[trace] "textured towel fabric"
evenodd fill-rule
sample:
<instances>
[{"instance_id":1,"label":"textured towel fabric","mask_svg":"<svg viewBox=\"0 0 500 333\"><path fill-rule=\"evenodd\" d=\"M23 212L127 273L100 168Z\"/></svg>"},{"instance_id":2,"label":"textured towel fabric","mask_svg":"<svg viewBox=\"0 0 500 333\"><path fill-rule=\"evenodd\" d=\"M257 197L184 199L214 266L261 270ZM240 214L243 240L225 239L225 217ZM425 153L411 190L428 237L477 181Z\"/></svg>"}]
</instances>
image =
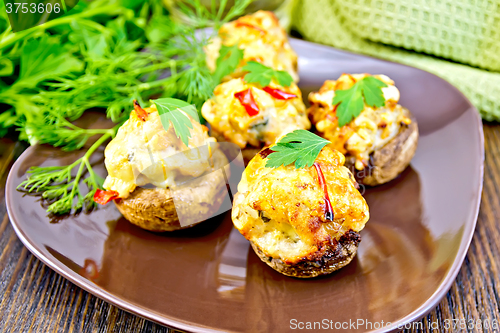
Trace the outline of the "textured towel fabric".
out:
<instances>
[{"instance_id":1,"label":"textured towel fabric","mask_svg":"<svg viewBox=\"0 0 500 333\"><path fill-rule=\"evenodd\" d=\"M306 39L344 49L394 61L417 67L443 77L458 88L476 105L484 119L500 121L500 0L302 0L297 0L292 17L294 26Z\"/></svg>"}]
</instances>

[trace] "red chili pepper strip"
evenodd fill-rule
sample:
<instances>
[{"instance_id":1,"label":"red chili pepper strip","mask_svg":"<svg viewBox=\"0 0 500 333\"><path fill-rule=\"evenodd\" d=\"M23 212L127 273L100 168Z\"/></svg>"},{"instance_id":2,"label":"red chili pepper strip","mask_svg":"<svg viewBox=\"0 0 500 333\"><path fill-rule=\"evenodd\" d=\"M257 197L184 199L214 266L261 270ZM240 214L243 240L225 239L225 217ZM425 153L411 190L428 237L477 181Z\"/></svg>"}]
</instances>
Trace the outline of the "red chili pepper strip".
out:
<instances>
[{"instance_id":1,"label":"red chili pepper strip","mask_svg":"<svg viewBox=\"0 0 500 333\"><path fill-rule=\"evenodd\" d=\"M266 87L262 89L265 91L273 97L280 100L287 100L295 98L297 98L297 95L283 91L282 90L269 87Z\"/></svg>"},{"instance_id":2,"label":"red chili pepper strip","mask_svg":"<svg viewBox=\"0 0 500 333\"><path fill-rule=\"evenodd\" d=\"M259 112L260 111L255 101L252 93L250 88L247 89L239 92L237 92L233 95L239 100L241 104L246 110L249 116L256 116Z\"/></svg>"},{"instance_id":3,"label":"red chili pepper strip","mask_svg":"<svg viewBox=\"0 0 500 333\"><path fill-rule=\"evenodd\" d=\"M95 202L99 204L104 205L113 200L118 198L119 193L115 191L109 190L105 191L103 190L97 189L94 195L94 202Z\"/></svg>"},{"instance_id":4,"label":"red chili pepper strip","mask_svg":"<svg viewBox=\"0 0 500 333\"><path fill-rule=\"evenodd\" d=\"M334 217L334 214L332 206L329 197L325 179L321 169L320 165L315 162L314 164L313 164L316 170L320 186L321 186L325 196L325 202L326 206L325 219L330 220L328 221L333 221Z\"/></svg>"},{"instance_id":5,"label":"red chili pepper strip","mask_svg":"<svg viewBox=\"0 0 500 333\"><path fill-rule=\"evenodd\" d=\"M258 153L262 158L267 158L270 154L274 152L274 151L269 148L266 148L262 150Z\"/></svg>"},{"instance_id":6,"label":"red chili pepper strip","mask_svg":"<svg viewBox=\"0 0 500 333\"><path fill-rule=\"evenodd\" d=\"M242 26L257 30L258 31L262 34L265 34L266 32L266 31L257 26L254 25L249 23L237 21L236 23L236 27L242 27Z\"/></svg>"},{"instance_id":7,"label":"red chili pepper strip","mask_svg":"<svg viewBox=\"0 0 500 333\"><path fill-rule=\"evenodd\" d=\"M136 100L133 101L134 106L134 110L139 118L143 121L147 121L146 120L148 116L148 113L142 108Z\"/></svg>"}]
</instances>

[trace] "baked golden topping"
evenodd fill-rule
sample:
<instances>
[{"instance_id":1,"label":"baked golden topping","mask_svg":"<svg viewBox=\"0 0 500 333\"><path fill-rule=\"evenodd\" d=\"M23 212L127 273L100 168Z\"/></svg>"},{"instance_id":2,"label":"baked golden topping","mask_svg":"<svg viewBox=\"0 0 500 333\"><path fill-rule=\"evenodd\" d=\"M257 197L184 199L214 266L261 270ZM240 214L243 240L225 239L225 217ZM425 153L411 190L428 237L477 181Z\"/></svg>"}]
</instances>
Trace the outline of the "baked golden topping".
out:
<instances>
[{"instance_id":1,"label":"baked golden topping","mask_svg":"<svg viewBox=\"0 0 500 333\"><path fill-rule=\"evenodd\" d=\"M288 87L279 86L272 80L268 86L263 88L258 84L245 82L242 78L237 78L216 86L214 96L203 105L202 110L203 117L211 124L212 130L216 135L223 136L226 140L237 144L240 148L244 148L248 145L255 147L272 144L282 135L297 129L310 129L310 123L307 117L301 93L297 85L293 83Z\"/></svg>"},{"instance_id":2,"label":"baked golden topping","mask_svg":"<svg viewBox=\"0 0 500 333\"><path fill-rule=\"evenodd\" d=\"M259 11L253 14L241 17L236 20L223 25L219 31L219 37L213 39L210 44L206 47L205 51L207 55L207 65L213 72L216 67L216 61L219 56L219 52L221 45L230 46L237 44L240 49L244 50L244 55L239 67L243 66L249 61L256 61L274 69L287 71L293 77L296 82L298 81L297 68L297 56L289 44L286 33L273 13L266 11ZM225 80L242 76L244 74L242 70L237 70L232 74L227 76Z\"/></svg>"},{"instance_id":3,"label":"baked golden topping","mask_svg":"<svg viewBox=\"0 0 500 333\"><path fill-rule=\"evenodd\" d=\"M393 81L385 75L374 75L375 78L381 81L387 86L381 88L385 102L383 106L379 107L370 106L365 103L360 114L344 126L340 127L337 112L338 105L332 105L337 91L348 89L361 80L371 75L368 74L343 74L336 80L327 80L318 92L314 92L309 95L310 107L307 111L311 121L321 135L332 142L331 147L356 158L355 165L356 169L361 170L368 166L370 154L381 148L398 135L402 126L407 126L412 122L403 108L398 103L400 94Z\"/></svg>"},{"instance_id":4,"label":"baked golden topping","mask_svg":"<svg viewBox=\"0 0 500 333\"><path fill-rule=\"evenodd\" d=\"M265 167L273 145L255 156L248 165L243 175L233 202L232 219L236 228L268 257L278 259L288 264L294 264L304 260L310 261L322 258L344 235L351 231L358 232L362 229L369 218L368 206L356 188L357 184L349 170L344 165L345 158L341 153L326 147L321 150L313 166L298 169L292 164L275 168ZM327 198L329 199L333 214L328 214Z\"/></svg>"},{"instance_id":5,"label":"baked golden topping","mask_svg":"<svg viewBox=\"0 0 500 333\"><path fill-rule=\"evenodd\" d=\"M120 199L127 198L136 187L148 184L152 184L160 188L166 188L174 183L176 178L186 176L198 177L211 168L209 161L210 153L206 145L217 140L208 136L206 127L193 120L187 112L183 114L191 120L192 128L186 128L190 135L188 147L183 143L182 138L176 135L175 127L171 126L165 131L155 105L148 108L141 109L147 113L146 117L141 110L131 112L130 117L119 129L116 136L108 145L105 150L105 163L108 174L103 186L107 190L118 191ZM183 112L180 108L178 112Z\"/></svg>"}]
</instances>

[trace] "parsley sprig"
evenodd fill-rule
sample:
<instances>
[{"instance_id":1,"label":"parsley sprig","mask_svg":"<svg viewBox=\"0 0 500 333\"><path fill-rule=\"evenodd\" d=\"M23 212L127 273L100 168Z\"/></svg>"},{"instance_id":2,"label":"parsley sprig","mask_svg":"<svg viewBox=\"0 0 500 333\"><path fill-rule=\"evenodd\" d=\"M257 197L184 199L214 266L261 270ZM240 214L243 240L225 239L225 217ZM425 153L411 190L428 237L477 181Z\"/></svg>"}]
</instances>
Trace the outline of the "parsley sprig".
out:
<instances>
[{"instance_id":1,"label":"parsley sprig","mask_svg":"<svg viewBox=\"0 0 500 333\"><path fill-rule=\"evenodd\" d=\"M240 49L236 43L235 45L229 46L222 45L219 51L219 56L216 61L216 69L213 75L215 83L217 84L221 82L222 78L234 72L243 58L244 54L244 50Z\"/></svg>"},{"instance_id":2,"label":"parsley sprig","mask_svg":"<svg viewBox=\"0 0 500 333\"><path fill-rule=\"evenodd\" d=\"M364 108L365 102L368 106L375 107L381 107L385 105L385 100L381 87L388 87L384 82L372 76L367 76L356 82L351 88L343 90L336 90L332 103L334 105L338 105L336 111L338 119L338 126L341 127L345 125L358 116Z\"/></svg>"},{"instance_id":3,"label":"parsley sprig","mask_svg":"<svg viewBox=\"0 0 500 333\"><path fill-rule=\"evenodd\" d=\"M287 87L291 85L293 81L293 79L289 73L285 71L278 71L264 65L255 61L248 61L245 66L241 69L247 72L244 77L244 80L248 83L258 83L262 87L266 87L270 84L273 79L280 85L284 87Z\"/></svg>"},{"instance_id":4,"label":"parsley sprig","mask_svg":"<svg viewBox=\"0 0 500 333\"><path fill-rule=\"evenodd\" d=\"M307 167L311 167L315 161L323 147L330 143L330 141L324 139L306 130L295 130L282 138L275 145L270 148L273 152L267 156L266 167L271 167L276 168L283 165L286 166L294 163L296 169Z\"/></svg>"},{"instance_id":5,"label":"parsley sprig","mask_svg":"<svg viewBox=\"0 0 500 333\"><path fill-rule=\"evenodd\" d=\"M191 135L189 129L194 129L191 121L187 115L188 115L194 120L199 120L197 111L195 106L181 100L173 98L165 98L161 99L153 100L157 108L163 127L167 132L172 122L177 137L181 139L184 144L188 146Z\"/></svg>"}]
</instances>

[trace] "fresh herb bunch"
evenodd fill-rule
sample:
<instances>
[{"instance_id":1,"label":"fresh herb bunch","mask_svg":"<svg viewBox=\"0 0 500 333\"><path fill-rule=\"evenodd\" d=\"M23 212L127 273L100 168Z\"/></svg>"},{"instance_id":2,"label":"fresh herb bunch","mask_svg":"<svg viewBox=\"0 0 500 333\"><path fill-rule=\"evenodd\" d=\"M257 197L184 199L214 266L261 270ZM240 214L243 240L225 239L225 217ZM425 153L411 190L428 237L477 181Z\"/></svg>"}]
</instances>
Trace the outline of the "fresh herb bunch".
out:
<instances>
[{"instance_id":1,"label":"fresh herb bunch","mask_svg":"<svg viewBox=\"0 0 500 333\"><path fill-rule=\"evenodd\" d=\"M381 107L385 105L385 97L384 99L382 88L387 86L384 82L372 76L367 76L358 81L349 89L335 91L335 96L332 102L333 105L337 105L336 112L338 119L338 127L342 127L358 116L364 108L365 103L370 106L375 107Z\"/></svg>"},{"instance_id":2,"label":"fresh herb bunch","mask_svg":"<svg viewBox=\"0 0 500 333\"><path fill-rule=\"evenodd\" d=\"M54 167L35 167L28 171L28 179L19 186L30 192L41 193L43 197L51 201L48 211L57 215L94 206L92 198L97 188L102 187L102 180L94 172L90 163L90 157L101 144L114 137L120 125L127 119L135 99L142 105L152 97L180 98L198 107L211 96L213 89L219 82L212 75L206 65L203 49L210 36L199 36L195 30L212 25L216 34L221 25L241 14L251 0L236 0L236 4L228 12L224 11L228 0L221 0L218 11L206 9L199 0L183 0L180 7L195 23L189 26L173 21L159 1L96 0L89 3L82 1L66 15L41 25L13 34L10 28L4 7L0 8L0 113L0 137L17 129L20 140L28 140L31 144L40 143L49 144L67 151L81 149L91 137L99 136L81 158L68 166ZM72 123L90 109L102 109L116 125L111 129L82 129ZM83 183L87 186L88 193L84 195Z\"/></svg>"},{"instance_id":3,"label":"fresh herb bunch","mask_svg":"<svg viewBox=\"0 0 500 333\"><path fill-rule=\"evenodd\" d=\"M275 145L270 148L272 152L267 157L266 167L276 168L283 165L286 166L294 163L296 169L312 166L324 146L330 144L330 141L326 140L307 130L296 130L282 137Z\"/></svg>"}]
</instances>

